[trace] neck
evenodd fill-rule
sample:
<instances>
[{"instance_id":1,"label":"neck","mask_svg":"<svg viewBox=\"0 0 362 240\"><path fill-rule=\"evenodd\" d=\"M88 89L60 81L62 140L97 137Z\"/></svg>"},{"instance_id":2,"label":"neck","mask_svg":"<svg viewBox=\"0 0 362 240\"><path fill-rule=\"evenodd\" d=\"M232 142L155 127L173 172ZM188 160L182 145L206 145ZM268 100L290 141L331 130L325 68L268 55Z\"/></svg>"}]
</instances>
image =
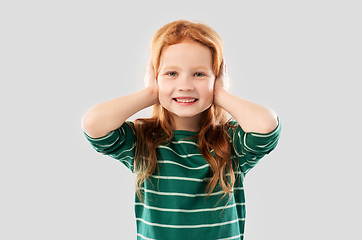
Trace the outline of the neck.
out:
<instances>
[{"instance_id":1,"label":"neck","mask_svg":"<svg viewBox=\"0 0 362 240\"><path fill-rule=\"evenodd\" d=\"M183 130L197 132L199 131L200 120L201 114L198 115L193 117L179 117L175 115L173 115L174 124L175 130Z\"/></svg>"}]
</instances>

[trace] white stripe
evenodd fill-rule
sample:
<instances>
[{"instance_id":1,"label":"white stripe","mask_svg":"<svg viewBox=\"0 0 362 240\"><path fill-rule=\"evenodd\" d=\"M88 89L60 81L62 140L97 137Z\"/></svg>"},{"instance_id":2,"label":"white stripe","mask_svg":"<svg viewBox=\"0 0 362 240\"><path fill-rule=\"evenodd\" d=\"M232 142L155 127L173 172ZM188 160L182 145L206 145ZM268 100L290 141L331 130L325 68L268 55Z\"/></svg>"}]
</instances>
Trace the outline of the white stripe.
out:
<instances>
[{"instance_id":1,"label":"white stripe","mask_svg":"<svg viewBox=\"0 0 362 240\"><path fill-rule=\"evenodd\" d=\"M236 174L242 174L242 172L240 171L236 171L235 173L234 171L234 177L235 175ZM231 174L232 173L229 173L225 174L225 176L230 176Z\"/></svg>"},{"instance_id":2,"label":"white stripe","mask_svg":"<svg viewBox=\"0 0 362 240\"><path fill-rule=\"evenodd\" d=\"M161 208L149 206L143 203L139 202L134 204L137 205L142 206L148 209L160 211L169 212L180 212L189 213L202 212L206 212L217 211L221 209L225 209L237 206L238 205L245 205L245 203L233 203L235 204L219 207L213 208L195 209L191 210L181 209L175 209Z\"/></svg>"},{"instance_id":3,"label":"white stripe","mask_svg":"<svg viewBox=\"0 0 362 240\"><path fill-rule=\"evenodd\" d=\"M236 133L235 131L233 138L233 140L234 144L232 144L234 149L234 151L238 157L242 157L245 156L245 153L241 152L243 153L239 153L236 147L235 142L235 133ZM240 131L238 134L239 140L240 138Z\"/></svg>"},{"instance_id":4,"label":"white stripe","mask_svg":"<svg viewBox=\"0 0 362 240\"><path fill-rule=\"evenodd\" d=\"M199 147L197 143L189 141L171 141L171 143L176 144L189 144L194 145L198 147ZM212 152L210 153L214 152L213 148L210 152Z\"/></svg>"},{"instance_id":5,"label":"white stripe","mask_svg":"<svg viewBox=\"0 0 362 240\"><path fill-rule=\"evenodd\" d=\"M126 158L134 159L132 158L134 157L130 156L127 155L123 157L118 159L119 160L124 160Z\"/></svg>"},{"instance_id":6,"label":"white stripe","mask_svg":"<svg viewBox=\"0 0 362 240\"><path fill-rule=\"evenodd\" d=\"M221 226L231 224L240 221L245 221L245 218L239 218L234 220L221 223L208 224L190 225L174 225L164 224L152 223L140 218L136 218L136 221L141 221L146 224L148 225L161 227L170 228L203 228Z\"/></svg>"},{"instance_id":7,"label":"white stripe","mask_svg":"<svg viewBox=\"0 0 362 240\"><path fill-rule=\"evenodd\" d=\"M244 181L244 177L245 177L243 172L241 172L241 177L243 182Z\"/></svg>"},{"instance_id":8,"label":"white stripe","mask_svg":"<svg viewBox=\"0 0 362 240\"><path fill-rule=\"evenodd\" d=\"M144 236L138 233L137 232L137 236L141 237L142 239L149 240L155 240L157 239L152 239Z\"/></svg>"},{"instance_id":9,"label":"white stripe","mask_svg":"<svg viewBox=\"0 0 362 240\"><path fill-rule=\"evenodd\" d=\"M171 176L159 176L151 175L152 178L162 179L173 180L180 180L189 181L204 182L208 180L209 179L211 178L200 179L194 178L179 177Z\"/></svg>"},{"instance_id":10,"label":"white stripe","mask_svg":"<svg viewBox=\"0 0 362 240\"><path fill-rule=\"evenodd\" d=\"M274 142L270 142L264 145L256 145L256 147L263 148L267 147L267 146L272 144Z\"/></svg>"},{"instance_id":11,"label":"white stripe","mask_svg":"<svg viewBox=\"0 0 362 240\"><path fill-rule=\"evenodd\" d=\"M194 156L202 156L202 154L190 154L182 155L178 153L172 149L166 146L160 146L162 145L158 146L158 148L163 148L169 150L173 152L177 155L183 158L186 158Z\"/></svg>"},{"instance_id":12,"label":"white stripe","mask_svg":"<svg viewBox=\"0 0 362 240\"><path fill-rule=\"evenodd\" d=\"M187 144L191 144L197 146L198 146L197 143L189 141L171 141L171 143L176 144L183 144L183 143Z\"/></svg>"},{"instance_id":13,"label":"white stripe","mask_svg":"<svg viewBox=\"0 0 362 240\"><path fill-rule=\"evenodd\" d=\"M205 196L209 195L207 193L191 194L186 193L172 192L163 192L146 189L144 187L140 188L140 189L146 192L147 192L158 195L175 196L192 197L196 197ZM226 193L222 190L220 191L211 193L210 196L219 195ZM243 187L235 187L234 190L243 190Z\"/></svg>"},{"instance_id":14,"label":"white stripe","mask_svg":"<svg viewBox=\"0 0 362 240\"><path fill-rule=\"evenodd\" d=\"M235 152L238 158L239 157L244 157L245 155L245 153L241 152L243 153L239 154L236 148L235 144L233 144L233 147Z\"/></svg>"},{"instance_id":15,"label":"white stripe","mask_svg":"<svg viewBox=\"0 0 362 240\"><path fill-rule=\"evenodd\" d=\"M242 236L244 236L244 234L240 234L238 235L226 238L220 238L215 240L230 240L240 238Z\"/></svg>"},{"instance_id":16,"label":"white stripe","mask_svg":"<svg viewBox=\"0 0 362 240\"><path fill-rule=\"evenodd\" d=\"M115 141L109 144L100 144L96 143L96 147L100 147L105 148L110 147L116 143L117 140L118 142L119 136Z\"/></svg>"},{"instance_id":17,"label":"white stripe","mask_svg":"<svg viewBox=\"0 0 362 240\"><path fill-rule=\"evenodd\" d=\"M211 180L213 178L205 178L201 179L195 178L182 177L174 176L165 176L151 175L152 178L160 179L173 180L179 180L188 181L203 182L207 182ZM239 171L237 172L235 172L234 175L235 177L235 174L241 174L241 172ZM231 173L228 173L224 175L227 176L231 176Z\"/></svg>"},{"instance_id":18,"label":"white stripe","mask_svg":"<svg viewBox=\"0 0 362 240\"><path fill-rule=\"evenodd\" d=\"M147 189L143 188L140 188L140 189L150 193L159 195L174 196L192 197L208 196L207 195L207 193L193 194L182 193L176 192L160 192ZM210 194L210 196L224 194L224 191L218 191L220 192L215 192Z\"/></svg>"},{"instance_id":19,"label":"white stripe","mask_svg":"<svg viewBox=\"0 0 362 240\"><path fill-rule=\"evenodd\" d=\"M136 143L134 143L132 147L129 149L127 149L123 151L122 152L117 154L116 157L118 157L124 153L128 151L130 151L134 149L136 145Z\"/></svg>"},{"instance_id":20,"label":"white stripe","mask_svg":"<svg viewBox=\"0 0 362 240\"><path fill-rule=\"evenodd\" d=\"M257 137L268 137L272 136L275 132L277 132L280 127L279 120L278 121L278 127L277 125L276 129L271 132L267 134L266 134L250 133L250 135Z\"/></svg>"},{"instance_id":21,"label":"white stripe","mask_svg":"<svg viewBox=\"0 0 362 240\"><path fill-rule=\"evenodd\" d=\"M243 167L246 163L247 164L250 166L248 162L244 162L244 163L239 166Z\"/></svg>"},{"instance_id":22,"label":"white stripe","mask_svg":"<svg viewBox=\"0 0 362 240\"><path fill-rule=\"evenodd\" d=\"M106 139L114 134L114 131L112 131L110 132L104 136L99 138L93 138L89 136L86 134L86 137L92 140L93 141L101 141L105 139Z\"/></svg>"},{"instance_id":23,"label":"white stripe","mask_svg":"<svg viewBox=\"0 0 362 240\"><path fill-rule=\"evenodd\" d=\"M247 134L245 134L243 139L244 147L248 150L252 152L256 152L257 151L253 149L248 146L247 147L246 140ZM240 132L239 134L239 139L240 137Z\"/></svg>"},{"instance_id":24,"label":"white stripe","mask_svg":"<svg viewBox=\"0 0 362 240\"><path fill-rule=\"evenodd\" d=\"M160 163L164 163L177 165L182 167L185 168L193 170L197 170L209 167L209 164L201 165L203 166L192 168L194 167L189 167L179 163L167 160L161 160L157 162Z\"/></svg>"},{"instance_id":25,"label":"white stripe","mask_svg":"<svg viewBox=\"0 0 362 240\"><path fill-rule=\"evenodd\" d=\"M98 147L100 147L104 148L109 147L115 144L120 138L119 136L113 141L111 142L113 143L107 144L100 144L96 143L97 148ZM95 140L98 141L98 140L99 139ZM102 140L104 140L103 138Z\"/></svg>"},{"instance_id":26,"label":"white stripe","mask_svg":"<svg viewBox=\"0 0 362 240\"><path fill-rule=\"evenodd\" d=\"M127 157L128 157L130 156L126 156L118 160L124 163L131 168L133 168L132 164L125 160L123 160Z\"/></svg>"},{"instance_id":27,"label":"white stripe","mask_svg":"<svg viewBox=\"0 0 362 240\"><path fill-rule=\"evenodd\" d=\"M252 157L251 159L246 159L246 162L250 165L251 164L255 165L258 161L256 157Z\"/></svg>"},{"instance_id":28,"label":"white stripe","mask_svg":"<svg viewBox=\"0 0 362 240\"><path fill-rule=\"evenodd\" d=\"M238 235L226 238L220 238L215 240L230 240L234 239L239 238L242 236L244 236L244 234L240 234ZM155 240L157 239L152 239L144 236L138 233L137 232L137 236L141 237L142 239L149 240Z\"/></svg>"}]
</instances>

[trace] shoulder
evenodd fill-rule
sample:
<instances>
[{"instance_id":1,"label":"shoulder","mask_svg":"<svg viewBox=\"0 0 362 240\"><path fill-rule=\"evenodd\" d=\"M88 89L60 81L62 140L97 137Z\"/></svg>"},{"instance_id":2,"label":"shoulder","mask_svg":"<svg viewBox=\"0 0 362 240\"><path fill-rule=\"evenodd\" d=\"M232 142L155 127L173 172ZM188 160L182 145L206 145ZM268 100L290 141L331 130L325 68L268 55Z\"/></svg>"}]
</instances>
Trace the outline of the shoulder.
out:
<instances>
[{"instance_id":1,"label":"shoulder","mask_svg":"<svg viewBox=\"0 0 362 240\"><path fill-rule=\"evenodd\" d=\"M135 131L135 123L132 121L127 121L120 127L123 127L127 129L132 130L134 133Z\"/></svg>"},{"instance_id":2,"label":"shoulder","mask_svg":"<svg viewBox=\"0 0 362 240\"><path fill-rule=\"evenodd\" d=\"M250 132L245 131L242 127L237 121L233 119L226 123L225 126L228 132L233 133L240 132L244 134L247 134L255 136L259 136L263 137L277 134L278 136L280 133L281 129L281 125L279 117L277 117L277 126L273 129L270 131L266 133Z\"/></svg>"},{"instance_id":3,"label":"shoulder","mask_svg":"<svg viewBox=\"0 0 362 240\"><path fill-rule=\"evenodd\" d=\"M250 152L254 154L257 153L264 154L268 153L273 150L276 146L280 137L281 127L280 121L278 117L278 125L271 131L267 133L246 132L242 129L240 125L236 123L229 131L235 148L241 150L238 152Z\"/></svg>"}]
</instances>

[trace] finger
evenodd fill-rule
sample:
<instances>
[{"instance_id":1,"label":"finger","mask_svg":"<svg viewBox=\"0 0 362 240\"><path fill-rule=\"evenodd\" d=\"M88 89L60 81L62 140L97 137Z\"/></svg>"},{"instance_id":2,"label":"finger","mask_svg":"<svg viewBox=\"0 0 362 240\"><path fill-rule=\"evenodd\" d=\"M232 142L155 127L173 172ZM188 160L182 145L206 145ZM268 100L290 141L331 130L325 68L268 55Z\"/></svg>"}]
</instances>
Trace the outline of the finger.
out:
<instances>
[{"instance_id":1,"label":"finger","mask_svg":"<svg viewBox=\"0 0 362 240\"><path fill-rule=\"evenodd\" d=\"M224 76L225 74L225 59L223 59L220 65L219 77L220 76Z\"/></svg>"},{"instance_id":2,"label":"finger","mask_svg":"<svg viewBox=\"0 0 362 240\"><path fill-rule=\"evenodd\" d=\"M150 57L148 64L148 68L151 69L152 69L153 66L151 58Z\"/></svg>"},{"instance_id":3,"label":"finger","mask_svg":"<svg viewBox=\"0 0 362 240\"><path fill-rule=\"evenodd\" d=\"M227 66L225 58L223 58L223 70L226 74L226 70Z\"/></svg>"},{"instance_id":4,"label":"finger","mask_svg":"<svg viewBox=\"0 0 362 240\"><path fill-rule=\"evenodd\" d=\"M149 70L149 74L153 76L151 77L155 77L155 71L153 63L151 57L148 64Z\"/></svg>"},{"instance_id":5,"label":"finger","mask_svg":"<svg viewBox=\"0 0 362 240\"><path fill-rule=\"evenodd\" d=\"M148 87L150 83L149 81L150 75L150 65L151 59L150 57L146 65L144 79L144 83L145 87Z\"/></svg>"}]
</instances>

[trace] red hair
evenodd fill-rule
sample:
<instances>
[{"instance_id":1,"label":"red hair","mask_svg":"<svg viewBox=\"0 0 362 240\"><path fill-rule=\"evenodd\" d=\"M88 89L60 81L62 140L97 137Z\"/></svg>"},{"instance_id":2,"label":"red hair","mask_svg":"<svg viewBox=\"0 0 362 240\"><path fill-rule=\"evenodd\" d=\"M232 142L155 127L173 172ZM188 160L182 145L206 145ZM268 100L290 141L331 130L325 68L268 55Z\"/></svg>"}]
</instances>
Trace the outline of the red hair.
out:
<instances>
[{"instance_id":1,"label":"red hair","mask_svg":"<svg viewBox=\"0 0 362 240\"><path fill-rule=\"evenodd\" d=\"M211 107L204 111L197 136L197 142L201 153L210 166L213 173L212 177L206 188L206 192L210 195L216 186L218 181L224 192L224 196L232 191L235 181L233 166L231 159L230 138L227 132L228 122L227 117L227 113L221 108L212 104ZM137 195L141 200L140 188L144 181L153 174L158 167L156 153L156 149L159 144L164 144L171 140L173 136L174 123L171 114L159 104L155 104L152 117L145 119L136 119L135 126L137 137L137 145L134 165L134 169L137 174L136 185ZM155 74L157 77L160 63L160 59L164 51L171 45L179 43L185 39L194 41L202 44L210 49L212 56L212 68L214 76L218 76L223 63L223 43L221 38L216 31L204 24L191 22L184 20L178 20L165 25L156 32L153 38L151 46L151 59L153 63ZM214 156L210 153L211 148L214 152ZM230 174L230 181L225 177Z\"/></svg>"}]
</instances>

